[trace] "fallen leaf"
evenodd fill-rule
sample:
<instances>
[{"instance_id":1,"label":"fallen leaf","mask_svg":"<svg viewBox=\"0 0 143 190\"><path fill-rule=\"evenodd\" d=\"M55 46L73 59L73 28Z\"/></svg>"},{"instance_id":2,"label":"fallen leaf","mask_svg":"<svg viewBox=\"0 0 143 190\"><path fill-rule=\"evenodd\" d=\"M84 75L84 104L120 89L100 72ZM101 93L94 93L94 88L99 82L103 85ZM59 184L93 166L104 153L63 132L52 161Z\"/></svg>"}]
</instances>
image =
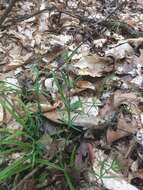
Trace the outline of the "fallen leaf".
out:
<instances>
[{"instance_id":1,"label":"fallen leaf","mask_svg":"<svg viewBox=\"0 0 143 190\"><path fill-rule=\"evenodd\" d=\"M25 64L29 63L32 58L32 53L27 53L27 55L23 56L18 55L18 54L11 58L9 60L10 63L7 64L3 70L3 72L7 72L17 68Z\"/></svg>"},{"instance_id":2,"label":"fallen leaf","mask_svg":"<svg viewBox=\"0 0 143 190\"><path fill-rule=\"evenodd\" d=\"M2 125L4 117L4 112L3 107L0 103L0 125Z\"/></svg>"},{"instance_id":3,"label":"fallen leaf","mask_svg":"<svg viewBox=\"0 0 143 190\"><path fill-rule=\"evenodd\" d=\"M99 176L101 173L101 166L103 171L102 170L103 175L101 180L99 177L98 183L103 185L106 188L112 190L139 190L139 189L132 185L128 183L127 179L120 173L118 171L118 173L116 172L111 168L110 167L113 162L112 156L111 158L109 155L107 159L107 155L105 155L103 151L96 149L94 150L95 154L95 157L93 167L93 169L96 175L94 175L90 174L90 180L93 181L95 180L97 183L97 179L96 176Z\"/></svg>"},{"instance_id":4,"label":"fallen leaf","mask_svg":"<svg viewBox=\"0 0 143 190\"><path fill-rule=\"evenodd\" d=\"M82 170L80 169L85 169L87 166L88 161L89 157L88 158L89 154L88 156L89 152L89 150L88 143L82 142L81 143L77 151L77 152L75 160L75 165L78 169ZM82 159L85 158L87 159Z\"/></svg>"},{"instance_id":5,"label":"fallen leaf","mask_svg":"<svg viewBox=\"0 0 143 190\"><path fill-rule=\"evenodd\" d=\"M136 178L141 178L143 181L143 169L139 169L138 171L134 172L133 173L133 177L135 178L138 177Z\"/></svg>"},{"instance_id":6,"label":"fallen leaf","mask_svg":"<svg viewBox=\"0 0 143 190\"><path fill-rule=\"evenodd\" d=\"M138 37L140 38L132 38L127 40L127 41L132 47L137 48L141 46L142 44L143 46L143 37Z\"/></svg>"},{"instance_id":7,"label":"fallen leaf","mask_svg":"<svg viewBox=\"0 0 143 190\"><path fill-rule=\"evenodd\" d=\"M138 126L138 121L137 121L133 118L131 122L128 122L124 116L122 115L124 114L120 114L119 119L118 117L117 130L108 129L107 132L106 136L107 138L107 143L109 144L113 143L113 142L118 140L122 138L131 135L129 134L134 134L139 130L137 129L141 126L139 124Z\"/></svg>"},{"instance_id":8,"label":"fallen leaf","mask_svg":"<svg viewBox=\"0 0 143 190\"><path fill-rule=\"evenodd\" d=\"M110 98L109 97L106 101L106 102L102 108L100 109L99 114L100 117L106 119L104 120L109 120L110 116L111 118L113 114L114 116L115 110L112 104L112 99Z\"/></svg>"},{"instance_id":9,"label":"fallen leaf","mask_svg":"<svg viewBox=\"0 0 143 190\"><path fill-rule=\"evenodd\" d=\"M90 89L95 90L95 87L91 82L87 81L79 80L78 82L77 80L76 86L81 89Z\"/></svg>"},{"instance_id":10,"label":"fallen leaf","mask_svg":"<svg viewBox=\"0 0 143 190\"><path fill-rule=\"evenodd\" d=\"M46 112L50 112L54 110L60 105L60 101L52 105L47 101L47 103L46 104L42 103L40 103L40 107L42 112L45 113ZM38 111L38 107L37 104L32 103L28 103L27 105L29 110L33 112L34 112Z\"/></svg>"},{"instance_id":11,"label":"fallen leaf","mask_svg":"<svg viewBox=\"0 0 143 190\"><path fill-rule=\"evenodd\" d=\"M118 91L115 92L113 96L113 104L114 108L116 108L120 106L122 104L138 104L139 102L139 98L135 92L123 93L123 92L118 90Z\"/></svg>"},{"instance_id":12,"label":"fallen leaf","mask_svg":"<svg viewBox=\"0 0 143 190\"><path fill-rule=\"evenodd\" d=\"M124 42L121 44L119 44L112 48L106 51L105 54L106 56L110 56L114 57L116 61L119 60L124 59L122 58L126 58L130 56L134 55L134 50L131 45L128 44L130 43Z\"/></svg>"},{"instance_id":13,"label":"fallen leaf","mask_svg":"<svg viewBox=\"0 0 143 190\"><path fill-rule=\"evenodd\" d=\"M73 111L71 111L71 115L70 115L73 125L77 126L81 126L86 128L91 127L95 127L97 124L99 119L97 115L98 115L98 110L99 110L98 106L102 105L101 104L99 100L94 97L95 98L86 98L80 97L80 100L79 97L72 97L71 100L71 109L74 105ZM62 120L66 125L68 122L68 114L65 110L64 108L63 108L58 111L59 110L56 110L49 112L44 113L44 116L48 118L48 119L57 123L62 123Z\"/></svg>"},{"instance_id":14,"label":"fallen leaf","mask_svg":"<svg viewBox=\"0 0 143 190\"><path fill-rule=\"evenodd\" d=\"M23 190L36 190L36 187L35 182L32 178L31 180L26 180L23 185Z\"/></svg>"},{"instance_id":15,"label":"fallen leaf","mask_svg":"<svg viewBox=\"0 0 143 190\"><path fill-rule=\"evenodd\" d=\"M113 60L109 57L101 57L97 55L92 55L90 56L86 56L81 58L78 62L74 64L74 68L76 68L78 76L79 75L88 75L92 77L100 77L104 75L104 74L112 71L113 69Z\"/></svg>"}]
</instances>

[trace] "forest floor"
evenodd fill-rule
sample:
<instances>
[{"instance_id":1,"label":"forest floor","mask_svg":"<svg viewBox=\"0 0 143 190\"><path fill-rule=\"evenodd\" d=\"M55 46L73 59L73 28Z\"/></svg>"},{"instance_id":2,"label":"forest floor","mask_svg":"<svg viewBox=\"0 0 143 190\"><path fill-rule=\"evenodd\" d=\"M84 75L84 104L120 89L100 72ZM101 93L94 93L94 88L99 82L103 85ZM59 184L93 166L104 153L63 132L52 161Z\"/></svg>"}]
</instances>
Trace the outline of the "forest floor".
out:
<instances>
[{"instance_id":1,"label":"forest floor","mask_svg":"<svg viewBox=\"0 0 143 190\"><path fill-rule=\"evenodd\" d=\"M142 0L46 0L1 0L0 5L0 190L143 190L143 4Z\"/></svg>"}]
</instances>

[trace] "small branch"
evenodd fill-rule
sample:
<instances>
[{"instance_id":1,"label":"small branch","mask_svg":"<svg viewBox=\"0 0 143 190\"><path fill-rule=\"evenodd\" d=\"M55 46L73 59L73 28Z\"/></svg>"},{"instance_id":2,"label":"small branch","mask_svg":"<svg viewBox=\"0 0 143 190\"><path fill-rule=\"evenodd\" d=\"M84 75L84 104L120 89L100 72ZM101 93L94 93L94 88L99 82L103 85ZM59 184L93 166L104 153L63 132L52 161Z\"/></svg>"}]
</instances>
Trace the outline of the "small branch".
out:
<instances>
[{"instance_id":1,"label":"small branch","mask_svg":"<svg viewBox=\"0 0 143 190\"><path fill-rule=\"evenodd\" d=\"M4 13L0 19L0 28L7 17L8 15L11 11L15 4L17 0L11 0L9 5L7 9L6 9Z\"/></svg>"},{"instance_id":2,"label":"small branch","mask_svg":"<svg viewBox=\"0 0 143 190\"><path fill-rule=\"evenodd\" d=\"M122 35L127 35L125 36L133 38L136 37L143 37L143 32L135 30L135 29L126 23L120 21L114 20L108 20L100 22L100 24L105 26L106 27L110 30L114 30L114 31L118 29L119 31Z\"/></svg>"},{"instance_id":3,"label":"small branch","mask_svg":"<svg viewBox=\"0 0 143 190\"><path fill-rule=\"evenodd\" d=\"M33 176L41 167L40 165L39 167L38 167L34 169L21 180L12 190L18 190L20 186L21 187L24 183L24 182Z\"/></svg>"},{"instance_id":4,"label":"small branch","mask_svg":"<svg viewBox=\"0 0 143 190\"><path fill-rule=\"evenodd\" d=\"M55 9L58 9L54 6L49 6L45 8L30 15L19 16L16 18L10 19L5 23L9 23L8 24L4 26L5 25L0 25L3 29L5 29L16 24L16 23L21 22L33 17L38 15L47 11L51 11Z\"/></svg>"},{"instance_id":5,"label":"small branch","mask_svg":"<svg viewBox=\"0 0 143 190\"><path fill-rule=\"evenodd\" d=\"M95 24L93 23L97 24L101 22L102 21L97 21L94 19L89 18L87 17L83 17L80 15L71 13L70 11L64 10L62 11L57 8L58 7L51 5L53 6L49 6L45 8L30 15L19 16L18 18L8 20L8 21L6 22L11 23L5 26L3 26L4 29L11 26L11 25L15 25L17 22L21 22L28 19L40 14L47 11L57 10L58 12L68 15L72 17L80 20L80 22L92 23ZM108 15L107 16L104 20L106 20L112 16L117 10L118 9L119 9L125 4L123 3L122 3Z\"/></svg>"},{"instance_id":6,"label":"small branch","mask_svg":"<svg viewBox=\"0 0 143 190\"><path fill-rule=\"evenodd\" d=\"M15 19L14 18L12 22L20 22L28 19L38 15L46 11L51 11L57 8L54 6L50 6L48 7L47 7L30 15L25 15Z\"/></svg>"}]
</instances>

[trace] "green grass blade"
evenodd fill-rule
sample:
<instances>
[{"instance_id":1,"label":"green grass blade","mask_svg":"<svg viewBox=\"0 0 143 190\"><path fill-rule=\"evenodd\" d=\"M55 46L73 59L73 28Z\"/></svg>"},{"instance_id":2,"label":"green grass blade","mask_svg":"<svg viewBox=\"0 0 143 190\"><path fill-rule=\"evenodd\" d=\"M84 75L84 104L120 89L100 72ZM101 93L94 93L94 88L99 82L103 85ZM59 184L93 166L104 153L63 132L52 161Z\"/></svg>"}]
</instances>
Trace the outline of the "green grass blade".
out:
<instances>
[{"instance_id":1,"label":"green grass blade","mask_svg":"<svg viewBox=\"0 0 143 190\"><path fill-rule=\"evenodd\" d=\"M51 168L54 169L52 168L62 171L64 171L64 169L57 165L58 164L53 163L48 160L41 159L37 159L36 162L37 164L41 164L46 165Z\"/></svg>"},{"instance_id":2,"label":"green grass blade","mask_svg":"<svg viewBox=\"0 0 143 190\"><path fill-rule=\"evenodd\" d=\"M70 190L75 190L75 189L70 179L66 170L64 170L64 174L65 178Z\"/></svg>"},{"instance_id":3,"label":"green grass blade","mask_svg":"<svg viewBox=\"0 0 143 190\"><path fill-rule=\"evenodd\" d=\"M25 157L23 158L18 159L12 163L10 164L12 165L7 166L5 169L0 172L0 182L4 181L8 178L27 169L31 167L31 164L27 162L28 163L23 163L30 158L26 157Z\"/></svg>"}]
</instances>

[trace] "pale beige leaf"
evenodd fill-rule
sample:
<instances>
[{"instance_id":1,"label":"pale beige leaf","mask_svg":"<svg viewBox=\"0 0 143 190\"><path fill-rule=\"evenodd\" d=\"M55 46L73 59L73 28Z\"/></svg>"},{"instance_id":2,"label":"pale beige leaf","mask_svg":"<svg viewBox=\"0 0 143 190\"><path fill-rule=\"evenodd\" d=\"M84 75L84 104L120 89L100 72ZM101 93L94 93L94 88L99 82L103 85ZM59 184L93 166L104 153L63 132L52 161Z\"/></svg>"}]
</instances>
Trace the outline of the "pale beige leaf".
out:
<instances>
[{"instance_id":1,"label":"pale beige leaf","mask_svg":"<svg viewBox=\"0 0 143 190\"><path fill-rule=\"evenodd\" d=\"M4 116L4 111L2 105L0 103L0 126L3 122Z\"/></svg>"},{"instance_id":2,"label":"pale beige leaf","mask_svg":"<svg viewBox=\"0 0 143 190\"><path fill-rule=\"evenodd\" d=\"M107 57L101 57L97 55L92 55L90 56L86 56L81 58L78 62L74 64L74 66L77 70L77 74L80 75L88 75L92 77L100 77L104 75L104 74L112 71L113 69L113 60L111 58Z\"/></svg>"}]
</instances>

